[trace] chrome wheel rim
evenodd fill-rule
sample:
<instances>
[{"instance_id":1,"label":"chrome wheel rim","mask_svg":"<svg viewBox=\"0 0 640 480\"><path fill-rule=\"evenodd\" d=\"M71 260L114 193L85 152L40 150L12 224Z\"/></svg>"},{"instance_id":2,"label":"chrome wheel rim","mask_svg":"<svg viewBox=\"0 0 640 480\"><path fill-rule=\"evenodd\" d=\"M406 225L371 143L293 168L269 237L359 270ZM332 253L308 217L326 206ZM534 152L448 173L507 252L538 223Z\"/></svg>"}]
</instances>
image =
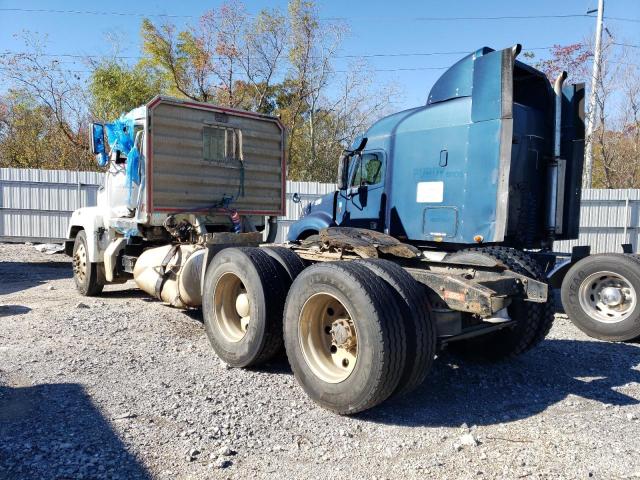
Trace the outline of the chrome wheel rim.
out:
<instances>
[{"instance_id":1,"label":"chrome wheel rim","mask_svg":"<svg viewBox=\"0 0 640 480\"><path fill-rule=\"evenodd\" d=\"M215 313L214 318L218 328L225 340L229 342L234 343L241 341L247 333L250 324L251 300L249 295L241 279L233 273L227 272L222 275L218 280L214 289L214 307Z\"/></svg>"},{"instance_id":2,"label":"chrome wheel rim","mask_svg":"<svg viewBox=\"0 0 640 480\"><path fill-rule=\"evenodd\" d=\"M623 321L631 315L635 308L637 301L637 294L630 281L620 274L607 271L602 271L590 275L583 280L579 290L579 301L582 308L591 318L604 323L615 323Z\"/></svg>"},{"instance_id":3,"label":"chrome wheel rim","mask_svg":"<svg viewBox=\"0 0 640 480\"><path fill-rule=\"evenodd\" d=\"M73 256L73 269L75 277L81 282L84 282L87 272L87 257L85 245L82 243L80 243Z\"/></svg>"},{"instance_id":4,"label":"chrome wheel rim","mask_svg":"<svg viewBox=\"0 0 640 480\"><path fill-rule=\"evenodd\" d=\"M313 295L305 302L300 313L298 333L300 346L307 365L316 376L327 383L339 383L347 379L353 371L357 363L358 345L357 330L352 318L345 306L333 295L326 293L318 293Z\"/></svg>"}]
</instances>

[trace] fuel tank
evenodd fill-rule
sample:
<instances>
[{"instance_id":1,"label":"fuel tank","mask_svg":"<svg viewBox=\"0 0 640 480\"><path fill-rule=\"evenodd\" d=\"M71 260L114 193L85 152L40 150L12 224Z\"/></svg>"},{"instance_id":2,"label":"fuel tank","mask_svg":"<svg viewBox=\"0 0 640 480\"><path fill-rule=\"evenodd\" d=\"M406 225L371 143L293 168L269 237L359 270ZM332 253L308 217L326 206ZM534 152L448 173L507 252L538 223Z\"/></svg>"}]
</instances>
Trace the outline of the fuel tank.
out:
<instances>
[{"instance_id":1,"label":"fuel tank","mask_svg":"<svg viewBox=\"0 0 640 480\"><path fill-rule=\"evenodd\" d=\"M191 308L200 306L202 301L200 286L202 267L206 249L196 245L167 245L153 248L144 251L136 262L133 273L134 279L139 288L168 304L178 308Z\"/></svg>"}]
</instances>

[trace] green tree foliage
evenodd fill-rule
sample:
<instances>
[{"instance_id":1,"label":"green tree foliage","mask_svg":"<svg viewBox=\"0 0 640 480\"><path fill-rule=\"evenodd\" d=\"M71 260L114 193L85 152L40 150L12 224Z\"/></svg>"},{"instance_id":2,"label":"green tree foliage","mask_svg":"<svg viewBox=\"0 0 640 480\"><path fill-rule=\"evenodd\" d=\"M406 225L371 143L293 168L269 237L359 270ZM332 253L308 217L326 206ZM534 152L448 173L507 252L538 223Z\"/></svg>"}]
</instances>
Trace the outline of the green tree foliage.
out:
<instances>
[{"instance_id":1,"label":"green tree foliage","mask_svg":"<svg viewBox=\"0 0 640 480\"><path fill-rule=\"evenodd\" d=\"M115 60L110 60L97 65L93 71L90 79L89 88L91 95L91 110L94 117L105 120L111 120L130 110L146 103L156 95L165 90L165 81L155 69L142 62L131 67Z\"/></svg>"}]
</instances>

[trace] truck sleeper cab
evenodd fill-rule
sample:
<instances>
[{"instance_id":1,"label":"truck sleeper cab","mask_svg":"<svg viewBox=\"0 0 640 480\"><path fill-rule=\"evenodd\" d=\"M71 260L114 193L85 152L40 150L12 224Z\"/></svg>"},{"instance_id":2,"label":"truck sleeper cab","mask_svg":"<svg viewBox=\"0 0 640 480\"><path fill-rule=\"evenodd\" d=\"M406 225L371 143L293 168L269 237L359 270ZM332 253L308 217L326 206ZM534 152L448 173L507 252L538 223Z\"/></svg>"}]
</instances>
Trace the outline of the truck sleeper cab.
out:
<instances>
[{"instance_id":1,"label":"truck sleeper cab","mask_svg":"<svg viewBox=\"0 0 640 480\"><path fill-rule=\"evenodd\" d=\"M500 51L483 48L465 57L445 72L432 88L426 105L394 114L379 120L362 135L366 140L363 149L349 156L349 169L342 172L341 187L333 202L324 200L311 208L307 219L293 226L289 233L289 241L299 240L302 233L312 231L322 218L329 225L359 226L380 231L415 244L454 250L463 245L498 244L522 249L548 247L556 239L574 238L577 234L583 140L582 85L569 85L562 88L561 168L563 181L552 192L548 182L550 166L556 162L553 150L555 94L544 74L516 60L520 46Z\"/></svg>"},{"instance_id":2,"label":"truck sleeper cab","mask_svg":"<svg viewBox=\"0 0 640 480\"><path fill-rule=\"evenodd\" d=\"M289 241L300 241L328 226L358 226L384 232L429 251L454 253L466 248L506 247L528 251L527 256L545 272L551 285L562 290L563 303L573 322L589 335L606 340L631 340L640 336L640 307L636 307L640 292L638 263L626 245L622 247L625 254L591 258L588 247L577 247L571 256L552 252L553 241L578 239L584 142L584 85L564 85L566 73L562 72L552 85L541 72L515 59L521 48L517 46L497 52L485 47L463 58L443 74L430 91L426 105L390 115L371 126L345 155L339 172L338 191L311 205L306 216L291 226L288 236ZM372 186L365 170L372 155L382 162L381 175ZM607 263L616 266L615 271L602 270Z\"/></svg>"}]
</instances>

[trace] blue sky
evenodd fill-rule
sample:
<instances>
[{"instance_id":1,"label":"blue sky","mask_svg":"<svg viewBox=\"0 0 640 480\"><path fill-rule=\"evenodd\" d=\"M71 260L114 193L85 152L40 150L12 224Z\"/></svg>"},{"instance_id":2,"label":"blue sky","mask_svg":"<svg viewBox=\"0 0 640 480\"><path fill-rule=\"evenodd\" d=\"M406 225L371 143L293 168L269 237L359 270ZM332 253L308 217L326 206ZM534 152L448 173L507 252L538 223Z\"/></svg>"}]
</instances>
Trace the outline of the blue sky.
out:
<instances>
[{"instance_id":1,"label":"blue sky","mask_svg":"<svg viewBox=\"0 0 640 480\"><path fill-rule=\"evenodd\" d=\"M470 51L486 45L495 48L502 48L521 42L525 49L578 42L593 32L595 20L590 18L568 18L437 21L420 20L416 17L517 16L583 14L590 8L594 8L598 0L540 0L516 3L511 0L481 1L477 0L421 1L356 0L346 1L325 0L319 2L321 17L346 17L350 32L343 44L342 54L417 53L452 51ZM195 0L170 1L144 0L132 1L114 0L108 2L25 0L0 0L0 52L23 50L23 45L12 37L25 29L48 35L50 54L110 54L109 45L105 39L107 34L117 36L125 48L121 55L135 55L139 53L139 27L141 18L133 16L14 12L1 9L48 9L190 15L197 17L205 10L220 4L219 0L203 2ZM398 109L424 103L431 86L442 72L438 70L376 72L376 81L396 83L403 95L398 101ZM445 55L372 58L369 62L374 69L427 68L449 66L462 55ZM640 23L611 20L606 21L607 26L618 42L640 44ZM640 19L640 0L607 0L605 10L607 16ZM265 7L278 6L286 8L286 0L245 0L248 12L255 12ZM197 19L174 18L174 22L180 25ZM336 69L346 68L347 60L338 59ZM548 52L536 49L536 54L544 57ZM77 69L87 69L81 63Z\"/></svg>"}]
</instances>

